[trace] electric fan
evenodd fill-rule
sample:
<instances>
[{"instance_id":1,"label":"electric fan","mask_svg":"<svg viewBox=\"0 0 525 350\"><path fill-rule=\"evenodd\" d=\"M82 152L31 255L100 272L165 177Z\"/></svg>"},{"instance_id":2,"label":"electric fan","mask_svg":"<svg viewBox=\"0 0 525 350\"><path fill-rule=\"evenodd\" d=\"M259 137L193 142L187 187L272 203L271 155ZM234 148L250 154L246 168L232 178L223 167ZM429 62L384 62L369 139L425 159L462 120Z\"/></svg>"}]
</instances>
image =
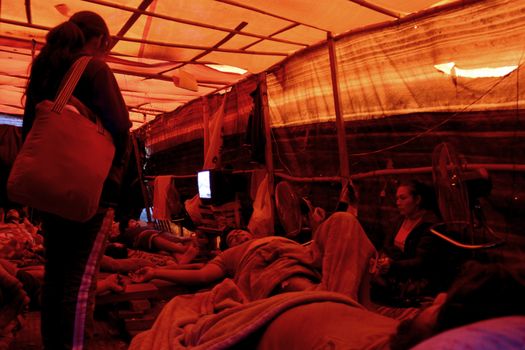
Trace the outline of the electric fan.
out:
<instances>
[{"instance_id":1,"label":"electric fan","mask_svg":"<svg viewBox=\"0 0 525 350\"><path fill-rule=\"evenodd\" d=\"M493 240L496 236L492 229L486 224L480 208L477 204L479 196L488 195L491 189L488 177L484 178L480 172L464 172L465 166L450 143L442 143L435 147L432 157L433 179L439 207L443 222L435 225L431 229L432 233L460 248L475 249L492 248L504 242L500 239Z\"/></svg>"},{"instance_id":2,"label":"electric fan","mask_svg":"<svg viewBox=\"0 0 525 350\"><path fill-rule=\"evenodd\" d=\"M301 233L302 226L301 200L288 182L282 181L277 184L275 190L275 198L277 214L280 222L285 232L286 237L295 238Z\"/></svg>"}]
</instances>

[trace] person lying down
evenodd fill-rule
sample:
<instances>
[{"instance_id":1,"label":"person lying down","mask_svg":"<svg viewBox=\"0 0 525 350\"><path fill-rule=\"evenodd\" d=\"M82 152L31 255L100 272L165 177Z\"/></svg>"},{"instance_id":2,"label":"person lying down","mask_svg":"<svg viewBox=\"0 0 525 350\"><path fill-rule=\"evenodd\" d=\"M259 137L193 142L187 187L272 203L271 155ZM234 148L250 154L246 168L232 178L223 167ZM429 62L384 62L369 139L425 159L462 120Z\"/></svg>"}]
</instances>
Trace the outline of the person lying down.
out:
<instances>
[{"instance_id":1,"label":"person lying down","mask_svg":"<svg viewBox=\"0 0 525 350\"><path fill-rule=\"evenodd\" d=\"M167 232L155 229L149 226L142 226L139 221L133 220L125 220L119 223L114 223L109 241L122 243L128 248L150 252L165 252L169 254L175 259L178 264L186 264L193 260L199 253L196 240L192 239L182 240Z\"/></svg>"},{"instance_id":2,"label":"person lying down","mask_svg":"<svg viewBox=\"0 0 525 350\"><path fill-rule=\"evenodd\" d=\"M211 348L224 349L233 347L269 349L277 347L260 333L272 329L272 321L280 315L286 315L288 311L297 313L304 308L307 315L301 315L299 319L305 319L309 312L318 312L315 317L317 330L330 328L321 324L332 324L337 333L324 335L312 329L311 333L319 336L308 348L321 348L335 338L341 338L344 343L341 348L369 349L386 349L389 345L389 339L396 331L400 320L411 319L418 309L407 309L402 313L396 313L391 309L377 306L370 302L368 293L370 279L369 262L376 252L356 218L349 213L336 213L320 225L314 235L314 242L308 248L281 237L271 237L253 240L247 232L232 232L228 237L229 244L241 243L235 247L231 248L199 270L191 271L145 268L137 272L133 279L140 282L155 278L159 278L182 284L202 285L223 280L209 291L176 297L165 306L151 330L140 334L132 340L130 350L161 349ZM302 338L305 334L293 334L293 326L287 338ZM436 299L436 305L440 305L449 298L442 296ZM432 331L426 332L426 336L432 335L435 328L429 327ZM422 317L434 322L435 317ZM462 302L468 302L468 298L461 297ZM290 346L286 349L304 349ZM479 317L475 314L470 321ZM422 333L416 329L416 334Z\"/></svg>"}]
</instances>

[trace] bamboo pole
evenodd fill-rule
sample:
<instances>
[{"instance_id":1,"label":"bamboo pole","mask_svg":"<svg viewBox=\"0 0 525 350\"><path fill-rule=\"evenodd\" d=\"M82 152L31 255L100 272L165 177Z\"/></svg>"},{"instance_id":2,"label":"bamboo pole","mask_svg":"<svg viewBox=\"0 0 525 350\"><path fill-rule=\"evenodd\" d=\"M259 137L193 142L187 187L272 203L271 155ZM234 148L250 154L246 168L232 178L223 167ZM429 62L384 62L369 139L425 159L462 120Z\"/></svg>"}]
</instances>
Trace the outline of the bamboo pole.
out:
<instances>
[{"instance_id":1,"label":"bamboo pole","mask_svg":"<svg viewBox=\"0 0 525 350\"><path fill-rule=\"evenodd\" d=\"M185 19L168 16L153 12L130 7L99 0L83 0L83 1L96 4L121 10L157 18L168 21L180 23L214 30L236 34L267 40L284 43L306 47L309 45L306 44L289 40L271 37L248 32L244 32L230 29L231 28L216 26L200 22L193 21Z\"/></svg>"},{"instance_id":2,"label":"bamboo pole","mask_svg":"<svg viewBox=\"0 0 525 350\"><path fill-rule=\"evenodd\" d=\"M259 80L260 97L262 102L262 108L265 133L265 163L268 179L268 191L270 196L271 210L271 216L272 228L275 223L275 185L273 157L270 116L268 100L267 81L267 74L263 73L258 76ZM272 235L274 232L270 232Z\"/></svg>"},{"instance_id":3,"label":"bamboo pole","mask_svg":"<svg viewBox=\"0 0 525 350\"><path fill-rule=\"evenodd\" d=\"M234 33L229 33L222 39L208 49L198 54L185 63L182 63L176 66L163 71L159 72L159 74L163 74L170 71L177 69L179 69L190 63L194 63L195 62L199 59L205 56L211 52L216 48L220 47L231 39L237 34ZM241 22L234 30L239 31L243 28L249 23L246 22Z\"/></svg>"},{"instance_id":4,"label":"bamboo pole","mask_svg":"<svg viewBox=\"0 0 525 350\"><path fill-rule=\"evenodd\" d=\"M209 126L209 111L208 100L205 96L201 98L202 104L202 112L203 130L203 134L204 150L203 159L206 159L206 154L209 148L210 143Z\"/></svg>"},{"instance_id":5,"label":"bamboo pole","mask_svg":"<svg viewBox=\"0 0 525 350\"><path fill-rule=\"evenodd\" d=\"M368 178L385 176L409 174L417 174L432 173L432 167L414 167L416 168L392 169L384 169L351 175L350 178L353 180L359 180ZM464 170L484 169L495 172L525 172L525 165L505 164L490 164L481 163L477 164L468 164L464 166ZM342 178L341 176L300 177L291 176L280 171L274 171L274 176L277 177L294 182L303 183L341 182ZM174 178L183 179L195 178L197 174L191 174L187 175L174 175ZM232 172L235 174L245 174L254 172L256 170L240 170ZM155 176L146 176L145 180L153 180Z\"/></svg>"},{"instance_id":6,"label":"bamboo pole","mask_svg":"<svg viewBox=\"0 0 525 350\"><path fill-rule=\"evenodd\" d=\"M350 174L348 162L348 154L346 140L346 135L344 121L342 114L342 111L340 98L336 56L335 49L334 39L330 31L327 36L327 41L329 53L331 78L336 119L336 123L338 147L340 171L343 189L347 184Z\"/></svg>"},{"instance_id":7,"label":"bamboo pole","mask_svg":"<svg viewBox=\"0 0 525 350\"><path fill-rule=\"evenodd\" d=\"M152 206L150 202L148 193L145 184L143 176L142 169L140 154L138 148L138 144L136 138L136 136L132 133L130 136L132 140L133 150L135 155L138 174L140 182L142 194L143 196L146 214L148 222L152 221L150 210L151 205Z\"/></svg>"},{"instance_id":8,"label":"bamboo pole","mask_svg":"<svg viewBox=\"0 0 525 350\"><path fill-rule=\"evenodd\" d=\"M241 8L254 12L262 14L283 20L315 29L326 32L326 29L321 28L314 25L296 21L290 19L283 16L278 15L250 6L230 0L216 0L216 1L227 4L233 6Z\"/></svg>"},{"instance_id":9,"label":"bamboo pole","mask_svg":"<svg viewBox=\"0 0 525 350\"><path fill-rule=\"evenodd\" d=\"M404 13L392 10L385 7L374 4L364 0L349 0L349 1L359 5L361 6L372 10L398 19L403 17L407 15L407 13Z\"/></svg>"},{"instance_id":10,"label":"bamboo pole","mask_svg":"<svg viewBox=\"0 0 525 350\"><path fill-rule=\"evenodd\" d=\"M418 174L431 173L433 168L431 167L414 167L416 168L393 169L384 169L351 175L349 179L358 180L369 178L385 176L409 174ZM485 169L489 171L498 172L525 172L525 164L494 164L479 163L475 164L465 164L463 170ZM340 182L343 178L339 176L325 177L295 177L278 171L275 172L275 176L295 182L307 183L318 182Z\"/></svg>"},{"instance_id":11,"label":"bamboo pole","mask_svg":"<svg viewBox=\"0 0 525 350\"><path fill-rule=\"evenodd\" d=\"M159 46L164 47L179 48L199 50L205 51L210 49L213 51L229 53L247 54L269 56L289 56L288 52L253 51L249 50L244 50L220 48L213 48L206 46L179 44L164 42L140 39L126 37L115 35L111 37L114 40L132 42L143 44ZM30 24L23 22L1 18L0 19L0 23L4 23L42 30L48 31L52 28L46 26Z\"/></svg>"},{"instance_id":12,"label":"bamboo pole","mask_svg":"<svg viewBox=\"0 0 525 350\"><path fill-rule=\"evenodd\" d=\"M136 13L133 13L124 24L117 34L119 36L124 36L140 17L140 14ZM143 0L141 4L137 7L139 8L137 9L144 10L151 4L153 0ZM111 40L109 50L113 49L114 47L118 42L118 40L113 39L115 40Z\"/></svg>"},{"instance_id":13,"label":"bamboo pole","mask_svg":"<svg viewBox=\"0 0 525 350\"><path fill-rule=\"evenodd\" d=\"M131 38L127 37L117 36L112 37L121 41L133 42L141 44L145 44L164 47L178 48L200 50L204 51L208 50L227 53L248 54L252 55L275 56L287 56L290 54L286 52L255 51L247 50L230 49L222 48L213 48L206 46L195 45L179 44L149 40Z\"/></svg>"},{"instance_id":14,"label":"bamboo pole","mask_svg":"<svg viewBox=\"0 0 525 350\"><path fill-rule=\"evenodd\" d=\"M268 101L267 85L266 80L266 73L264 73L259 75L259 83L260 93L262 101L262 109L264 122L265 134L265 158L266 168L269 176L269 180L270 192L273 197L274 179L274 171L273 156L272 145L271 132L270 117Z\"/></svg>"}]
</instances>

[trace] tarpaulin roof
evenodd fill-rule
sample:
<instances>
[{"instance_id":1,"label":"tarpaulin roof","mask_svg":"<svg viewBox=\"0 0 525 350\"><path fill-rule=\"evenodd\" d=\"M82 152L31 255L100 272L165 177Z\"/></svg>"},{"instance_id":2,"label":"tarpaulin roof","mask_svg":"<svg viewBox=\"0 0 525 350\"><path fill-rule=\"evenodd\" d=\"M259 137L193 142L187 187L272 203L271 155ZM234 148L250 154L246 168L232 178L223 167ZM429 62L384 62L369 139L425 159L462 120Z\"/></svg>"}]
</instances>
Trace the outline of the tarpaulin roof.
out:
<instances>
[{"instance_id":1,"label":"tarpaulin roof","mask_svg":"<svg viewBox=\"0 0 525 350\"><path fill-rule=\"evenodd\" d=\"M393 21L437 4L435 0L266 0L111 0L66 0L56 1L34 0L1 0L0 5L0 112L15 115L22 115L23 95L31 59L44 43L47 31L77 11L86 10L97 12L106 19L114 40L108 60L116 75L133 120L138 123L150 120L156 115L172 110L193 99L222 89L242 79L247 75L264 71L297 51L325 40L328 33L334 35L383 22ZM209 64L234 66L247 70L244 74L221 71Z\"/></svg>"}]
</instances>

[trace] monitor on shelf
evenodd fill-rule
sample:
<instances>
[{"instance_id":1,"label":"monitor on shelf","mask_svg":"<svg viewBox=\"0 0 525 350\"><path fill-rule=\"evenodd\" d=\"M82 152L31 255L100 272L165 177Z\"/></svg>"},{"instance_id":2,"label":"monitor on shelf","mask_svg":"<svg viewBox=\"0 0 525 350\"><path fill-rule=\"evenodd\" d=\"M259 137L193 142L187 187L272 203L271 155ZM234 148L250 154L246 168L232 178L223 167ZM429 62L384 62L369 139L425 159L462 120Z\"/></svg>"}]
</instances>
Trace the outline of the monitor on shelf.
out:
<instances>
[{"instance_id":1,"label":"monitor on shelf","mask_svg":"<svg viewBox=\"0 0 525 350\"><path fill-rule=\"evenodd\" d=\"M209 170L202 170L197 173L197 181L199 197L202 203L208 205L220 205L235 199L235 190L231 181L231 173L222 171L222 170L211 169Z\"/></svg>"}]
</instances>

